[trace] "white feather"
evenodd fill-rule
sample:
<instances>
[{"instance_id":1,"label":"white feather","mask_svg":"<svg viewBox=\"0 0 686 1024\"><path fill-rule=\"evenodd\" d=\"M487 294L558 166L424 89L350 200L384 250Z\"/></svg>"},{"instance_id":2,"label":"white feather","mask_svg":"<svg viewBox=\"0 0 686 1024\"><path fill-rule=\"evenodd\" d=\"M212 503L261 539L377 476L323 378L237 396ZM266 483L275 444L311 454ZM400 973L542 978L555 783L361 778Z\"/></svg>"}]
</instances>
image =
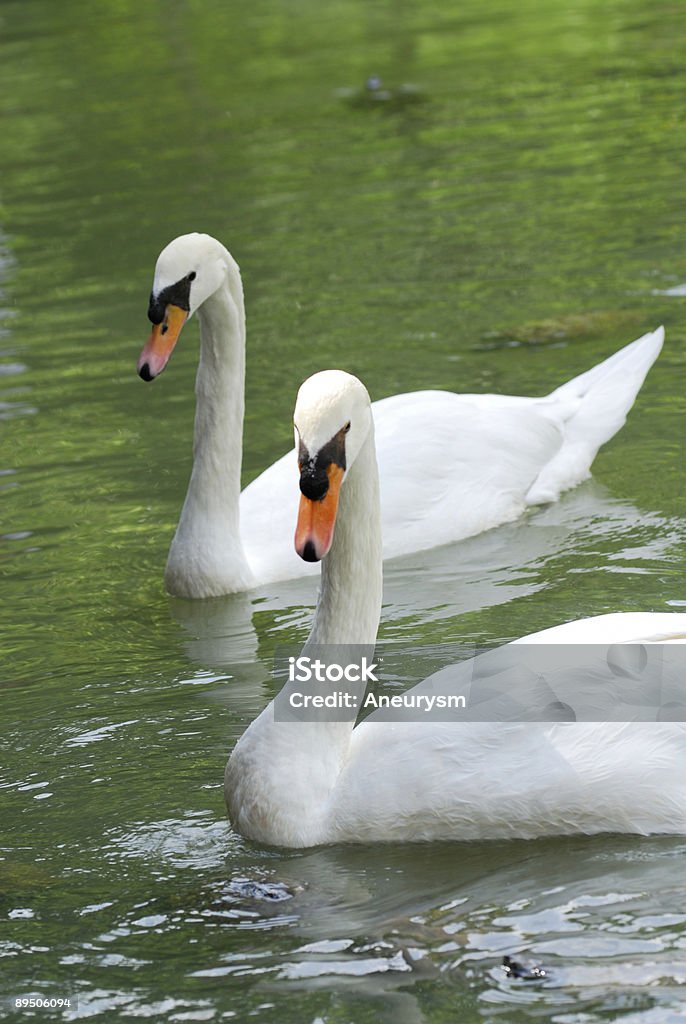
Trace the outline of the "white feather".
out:
<instances>
[{"instance_id":1,"label":"white feather","mask_svg":"<svg viewBox=\"0 0 686 1024\"><path fill-rule=\"evenodd\" d=\"M241 737L226 766L225 795L233 823L242 833L261 842L296 847L338 842L527 838L575 833L686 833L686 724L674 722L437 722L389 723L375 713L353 729L353 722L276 722L271 703ZM381 563L380 520L372 424L361 443L359 433L342 488L334 543L325 561L312 635L321 642L368 644L378 628ZM519 644L573 644L683 643L686 638L686 614L612 614L573 622L522 638ZM312 436L317 436L317 415L320 408L328 430L360 416L359 393L340 387L340 373L334 402L325 373L308 381L306 409L296 406L296 424L302 416ZM616 648L604 662L610 680L634 671L634 649ZM447 667L409 692L454 686L469 668ZM686 702L686 686L680 676L676 683Z\"/></svg>"},{"instance_id":2,"label":"white feather","mask_svg":"<svg viewBox=\"0 0 686 1024\"><path fill-rule=\"evenodd\" d=\"M513 519L532 504L556 500L561 492L587 477L598 448L619 429L664 341L661 327L543 398L456 394L441 390L394 395L373 404L380 475L384 559L457 541ZM180 522L170 551L165 578L170 592L189 597L215 596L318 571L316 566L299 560L292 547L299 495L293 485L297 468L293 451L274 463L240 494L245 334L242 285L238 266L224 247L208 235L191 234L173 240L159 257L152 290L156 294L195 271L190 293L191 315L197 310L201 329L201 354L196 384L197 401L194 468Z\"/></svg>"}]
</instances>

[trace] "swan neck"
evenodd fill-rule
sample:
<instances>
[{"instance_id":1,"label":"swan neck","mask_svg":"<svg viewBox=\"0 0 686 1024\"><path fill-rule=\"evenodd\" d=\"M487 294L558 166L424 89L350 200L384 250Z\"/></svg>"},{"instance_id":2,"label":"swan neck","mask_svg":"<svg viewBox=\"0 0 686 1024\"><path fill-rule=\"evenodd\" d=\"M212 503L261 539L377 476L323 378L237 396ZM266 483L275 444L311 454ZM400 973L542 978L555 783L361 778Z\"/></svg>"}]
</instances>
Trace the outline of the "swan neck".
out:
<instances>
[{"instance_id":1,"label":"swan neck","mask_svg":"<svg viewBox=\"0 0 686 1024\"><path fill-rule=\"evenodd\" d=\"M338 720L289 722L276 720L274 700L241 737L226 766L225 797L232 821L242 833L261 842L292 846L309 846L326 841L331 836L334 791L348 758L356 711ZM347 474L341 490L334 542L322 565L322 581L312 630L302 654L337 660L342 649L352 646L351 657L357 660L363 652L372 654L380 616L382 592L382 555L378 474L372 428L366 442ZM361 708L366 684L362 682L345 684L345 690L357 698L356 708ZM317 683L304 683L298 689L316 693Z\"/></svg>"},{"instance_id":2,"label":"swan neck","mask_svg":"<svg viewBox=\"0 0 686 1024\"><path fill-rule=\"evenodd\" d=\"M242 438L244 410L245 362L245 322L243 296L239 277L238 288L231 289L229 281L198 309L200 328L200 355L196 381L196 409L194 439L194 467L191 485L202 487L204 497L213 494L222 505L223 515L232 519L237 527L242 463Z\"/></svg>"},{"instance_id":3,"label":"swan neck","mask_svg":"<svg viewBox=\"0 0 686 1024\"><path fill-rule=\"evenodd\" d=\"M243 294L238 266L226 251L226 275L223 285L199 306L200 354L196 380L196 405L192 473L176 533L170 551L165 577L169 591L183 596L204 597L245 589L252 585L253 577L244 552L240 535L240 503L245 366L245 320Z\"/></svg>"},{"instance_id":4,"label":"swan neck","mask_svg":"<svg viewBox=\"0 0 686 1024\"><path fill-rule=\"evenodd\" d=\"M382 595L382 548L379 480L372 424L364 444L346 475L341 491L334 537L330 552L322 563L321 583L314 621L308 643L374 645L379 625Z\"/></svg>"}]
</instances>

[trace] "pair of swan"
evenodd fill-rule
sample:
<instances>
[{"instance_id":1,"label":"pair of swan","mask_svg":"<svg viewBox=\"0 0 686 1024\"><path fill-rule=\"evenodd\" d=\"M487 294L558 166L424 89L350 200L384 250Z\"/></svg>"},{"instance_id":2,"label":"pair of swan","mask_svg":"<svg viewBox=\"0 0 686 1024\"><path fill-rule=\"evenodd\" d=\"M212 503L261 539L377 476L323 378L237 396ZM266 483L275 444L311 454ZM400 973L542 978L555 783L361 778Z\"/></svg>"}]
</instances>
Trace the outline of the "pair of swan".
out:
<instances>
[{"instance_id":1,"label":"pair of swan","mask_svg":"<svg viewBox=\"0 0 686 1024\"><path fill-rule=\"evenodd\" d=\"M530 505L552 501L587 477L598 448L618 431L663 343L662 328L621 349L608 359L541 398L456 394L441 390L395 395L372 404L380 471L383 558L390 558L457 541L516 518ZM317 571L317 564L297 558L291 542L298 501L292 487L294 458L291 452L272 465L240 493L245 367L245 322L243 292L238 266L224 246L206 234L188 234L173 240L158 257L148 313L154 328L139 358L138 368L141 378L150 382L163 371L186 320L197 311L202 341L196 383L197 398L193 469L182 513L169 553L165 575L166 588L175 595L200 599L235 592Z\"/></svg>"},{"instance_id":2,"label":"pair of swan","mask_svg":"<svg viewBox=\"0 0 686 1024\"><path fill-rule=\"evenodd\" d=\"M321 585L309 645L374 645L381 608L383 558L455 540L515 517L528 504L551 500L586 476L599 446L617 431L662 343L662 330L649 334L543 399L455 395L439 392L397 396L372 405L361 382L338 370L317 374L301 387L295 414L296 442L301 474L295 553L290 550L296 500L293 454L281 459L240 495L245 333L242 289L237 266L222 245L207 236L190 235L172 242L158 259L149 314L155 327L139 361L140 376L149 381L163 370L186 319L197 309L201 323L194 466L187 497L168 561L166 579L170 591L197 598L250 588L260 582L291 577L323 560ZM686 725L674 723L387 723L373 715L355 728L353 721L277 722L272 702L249 726L228 760L225 779L226 802L234 825L246 836L268 844L302 847L333 842L505 838L611 831L642 834L686 831ZM527 643L611 643L684 641L686 614L624 614L581 620L523 638ZM381 483L376 461L375 432L382 461Z\"/></svg>"},{"instance_id":3,"label":"pair of swan","mask_svg":"<svg viewBox=\"0 0 686 1024\"><path fill-rule=\"evenodd\" d=\"M225 795L230 817L240 833L263 843L294 847L343 842L463 839L529 838L572 833L686 833L686 724L673 722L544 723L540 722L387 722L374 713L355 728L353 721L278 721L273 701L252 723L233 749L226 768ZM367 391L357 379L341 371L324 371L308 379L300 388L294 417L301 477L296 546L301 557L322 559L321 585L313 625L305 650L322 651L322 645L374 645L379 621L382 591L382 539L379 479L374 444L375 422ZM562 625L522 638L521 643L649 643L686 641L686 614L609 614ZM365 684L348 691L361 697Z\"/></svg>"}]
</instances>

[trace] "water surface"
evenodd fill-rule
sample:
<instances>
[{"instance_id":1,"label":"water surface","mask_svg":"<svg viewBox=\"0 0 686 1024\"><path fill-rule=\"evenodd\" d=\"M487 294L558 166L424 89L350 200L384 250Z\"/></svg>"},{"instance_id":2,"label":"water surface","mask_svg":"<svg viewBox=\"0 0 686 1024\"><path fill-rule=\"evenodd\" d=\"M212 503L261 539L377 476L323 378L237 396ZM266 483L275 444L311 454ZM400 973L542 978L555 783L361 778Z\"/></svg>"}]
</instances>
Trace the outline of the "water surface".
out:
<instances>
[{"instance_id":1,"label":"water surface","mask_svg":"<svg viewBox=\"0 0 686 1024\"><path fill-rule=\"evenodd\" d=\"M224 241L242 265L249 334L244 481L288 448L296 386L312 371L335 364L362 375L374 397L425 387L541 394L662 322L668 341L623 431L597 457L593 480L517 524L387 567L382 640L405 640L408 658L448 641L502 641L567 619L614 610L668 610L685 606L683 516L685 87L682 47L686 12L662 0L579 0L573 4L311 2L254 4L6 1L1 6L0 358L3 731L0 892L2 995L73 996L78 1018L324 1022L554 1021L558 1024L663 1024L685 1018L686 917L681 911L685 840L605 838L505 844L273 851L245 842L225 822L221 788L224 761L236 738L271 696L270 657L276 644L304 639L314 598L312 579L202 604L172 600L162 590L162 571L190 469L197 328L189 324L167 373L151 387L135 378L154 263L161 246L184 230L207 230ZM546 964L548 979L535 984L507 980L500 966L504 953Z\"/></svg>"}]
</instances>

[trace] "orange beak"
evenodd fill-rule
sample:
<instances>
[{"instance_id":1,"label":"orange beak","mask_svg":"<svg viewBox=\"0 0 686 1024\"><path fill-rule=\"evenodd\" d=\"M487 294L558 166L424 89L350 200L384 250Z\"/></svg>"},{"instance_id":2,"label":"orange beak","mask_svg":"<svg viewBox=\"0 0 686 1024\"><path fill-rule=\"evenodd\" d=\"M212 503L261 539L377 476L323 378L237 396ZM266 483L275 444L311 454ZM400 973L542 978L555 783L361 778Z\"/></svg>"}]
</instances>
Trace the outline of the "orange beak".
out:
<instances>
[{"instance_id":1,"label":"orange beak","mask_svg":"<svg viewBox=\"0 0 686 1024\"><path fill-rule=\"evenodd\" d=\"M307 561L320 561L329 552L333 539L341 484L345 471L335 463L330 463L326 470L329 483L328 491L321 500L312 500L301 494L295 537L295 548L300 557Z\"/></svg>"},{"instance_id":2,"label":"orange beak","mask_svg":"<svg viewBox=\"0 0 686 1024\"><path fill-rule=\"evenodd\" d=\"M160 374L168 362L182 329L189 315L188 311L174 305L170 304L166 306L163 322L153 327L151 334L139 357L137 368L139 376L144 380L148 381L152 380Z\"/></svg>"}]
</instances>

